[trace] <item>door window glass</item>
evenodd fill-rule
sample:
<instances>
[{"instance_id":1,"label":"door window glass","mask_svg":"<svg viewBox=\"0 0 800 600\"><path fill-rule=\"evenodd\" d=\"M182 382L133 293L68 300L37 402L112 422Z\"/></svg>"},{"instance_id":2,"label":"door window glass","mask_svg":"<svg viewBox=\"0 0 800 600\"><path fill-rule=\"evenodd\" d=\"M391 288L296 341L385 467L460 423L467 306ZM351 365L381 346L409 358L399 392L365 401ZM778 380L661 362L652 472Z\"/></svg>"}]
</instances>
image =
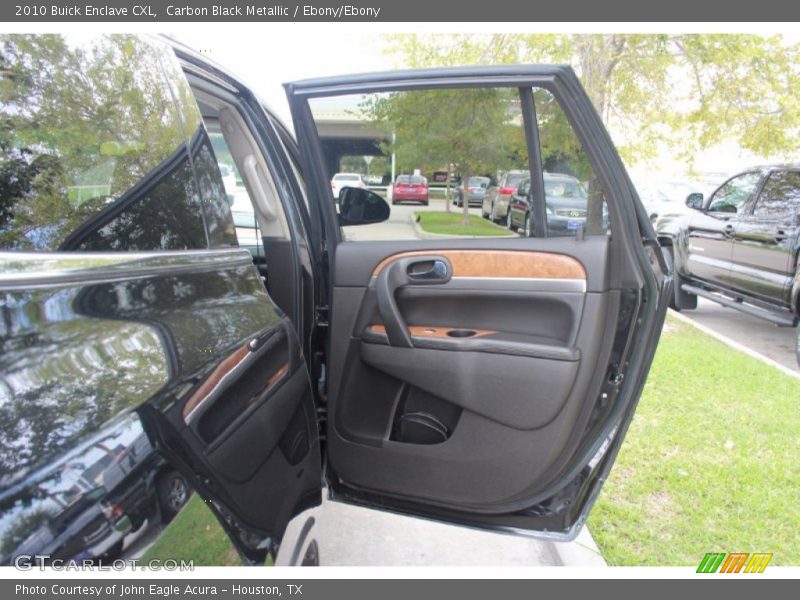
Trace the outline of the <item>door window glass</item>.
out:
<instances>
[{"instance_id":1,"label":"door window glass","mask_svg":"<svg viewBox=\"0 0 800 600\"><path fill-rule=\"evenodd\" d=\"M0 47L0 248L11 250L173 250L235 245L232 222L225 212L222 184L204 128L197 118L197 107L169 48L124 34L88 39L64 35L4 35Z\"/></svg>"},{"instance_id":2,"label":"door window glass","mask_svg":"<svg viewBox=\"0 0 800 600\"><path fill-rule=\"evenodd\" d=\"M487 218L492 194L496 194L500 178L509 171L522 171L523 178L529 167L519 94L517 88L464 88L408 91L311 99L310 104L324 153L331 193L327 201L333 203L344 186L365 187L391 203L391 216L384 223L342 227L345 240L414 239L436 238L443 234L459 237L510 236L515 234Z\"/></svg>"},{"instance_id":3,"label":"door window glass","mask_svg":"<svg viewBox=\"0 0 800 600\"><path fill-rule=\"evenodd\" d=\"M755 215L767 218L778 218L789 217L800 212L800 172L792 171L780 171L771 174L760 194L754 210Z\"/></svg>"},{"instance_id":4,"label":"door window glass","mask_svg":"<svg viewBox=\"0 0 800 600\"><path fill-rule=\"evenodd\" d=\"M760 174L756 172L750 172L734 177L725 183L713 194L708 207L709 212L725 213L734 215L739 213L744 207L755 191L761 178Z\"/></svg>"},{"instance_id":5,"label":"door window glass","mask_svg":"<svg viewBox=\"0 0 800 600\"><path fill-rule=\"evenodd\" d=\"M579 228L589 235L605 235L609 228L609 219L604 190L595 174L587 152L554 95L546 89L534 89L534 96L542 160L544 189L548 236L574 236Z\"/></svg>"},{"instance_id":6,"label":"door window glass","mask_svg":"<svg viewBox=\"0 0 800 600\"><path fill-rule=\"evenodd\" d=\"M228 145L221 132L217 132L212 130L210 134L211 141L222 178L227 201L232 215L236 237L239 247L248 249L255 258L263 254L263 245L261 231L256 216L253 203L235 163Z\"/></svg>"}]
</instances>

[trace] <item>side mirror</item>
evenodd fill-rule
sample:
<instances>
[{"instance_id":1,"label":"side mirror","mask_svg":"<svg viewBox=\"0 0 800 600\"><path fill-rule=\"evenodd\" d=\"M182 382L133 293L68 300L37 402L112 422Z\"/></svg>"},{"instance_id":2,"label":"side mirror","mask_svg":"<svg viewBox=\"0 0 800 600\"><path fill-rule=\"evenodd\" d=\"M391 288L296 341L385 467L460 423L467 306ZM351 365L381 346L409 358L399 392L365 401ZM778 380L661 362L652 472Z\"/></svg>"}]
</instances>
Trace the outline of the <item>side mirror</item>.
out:
<instances>
[{"instance_id":1,"label":"side mirror","mask_svg":"<svg viewBox=\"0 0 800 600\"><path fill-rule=\"evenodd\" d=\"M345 187L341 191L339 197L339 222L341 226L354 225L362 225L382 222L388 219L390 214L390 208L387 202L379 195L366 189Z\"/></svg>"},{"instance_id":2,"label":"side mirror","mask_svg":"<svg viewBox=\"0 0 800 600\"><path fill-rule=\"evenodd\" d=\"M226 200L229 207L232 207L234 203L235 199L234 195L232 194L226 194Z\"/></svg>"},{"instance_id":3,"label":"side mirror","mask_svg":"<svg viewBox=\"0 0 800 600\"><path fill-rule=\"evenodd\" d=\"M685 203L687 207L697 210L703 210L704 201L704 197L702 193L692 193L687 196Z\"/></svg>"}]
</instances>

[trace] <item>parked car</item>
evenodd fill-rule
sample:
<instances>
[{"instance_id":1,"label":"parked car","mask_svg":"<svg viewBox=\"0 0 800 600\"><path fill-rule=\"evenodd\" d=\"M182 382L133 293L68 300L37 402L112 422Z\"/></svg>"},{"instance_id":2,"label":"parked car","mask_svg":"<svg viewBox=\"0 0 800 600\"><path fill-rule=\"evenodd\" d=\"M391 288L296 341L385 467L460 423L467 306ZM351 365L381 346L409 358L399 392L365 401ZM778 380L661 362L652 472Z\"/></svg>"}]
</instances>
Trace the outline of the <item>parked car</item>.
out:
<instances>
[{"instance_id":1,"label":"parked car","mask_svg":"<svg viewBox=\"0 0 800 600\"><path fill-rule=\"evenodd\" d=\"M219 166L225 190L228 195L235 195L237 190L236 177L234 170L228 165L224 163L220 163Z\"/></svg>"},{"instance_id":2,"label":"parked car","mask_svg":"<svg viewBox=\"0 0 800 600\"><path fill-rule=\"evenodd\" d=\"M391 200L393 205L402 202L417 202L426 206L429 204L429 192L427 179L421 176L415 175L398 175L393 186Z\"/></svg>"},{"instance_id":3,"label":"parked car","mask_svg":"<svg viewBox=\"0 0 800 600\"><path fill-rule=\"evenodd\" d=\"M797 261L800 250L800 165L771 165L748 170L731 177L706 198L700 193L689 194L685 204L693 210L688 214L662 215L656 225L659 242L674 270L674 293L670 302L675 311L696 308L698 295L781 326L797 327L800 314L800 266ZM798 363L800 364L800 331L799 327L797 346Z\"/></svg>"},{"instance_id":4,"label":"parked car","mask_svg":"<svg viewBox=\"0 0 800 600\"><path fill-rule=\"evenodd\" d=\"M482 216L497 223L503 223L507 222L508 208L511 198L519 186L525 179L530 177L530 172L526 170L510 170L502 174L496 185L492 185L487 189L482 202Z\"/></svg>"},{"instance_id":5,"label":"parked car","mask_svg":"<svg viewBox=\"0 0 800 600\"><path fill-rule=\"evenodd\" d=\"M459 186L457 199L454 201L459 207L463 206L463 200L466 195L468 205L482 205L488 187L491 181L489 177L478 176L474 176L469 178L465 185Z\"/></svg>"},{"instance_id":6,"label":"parked car","mask_svg":"<svg viewBox=\"0 0 800 600\"><path fill-rule=\"evenodd\" d=\"M55 514L42 503L76 480L93 505L117 490L94 476L86 452L99 446L109 425L136 415L152 448L207 502L245 561L254 564L279 551L299 563L319 559L300 550L315 536L311 520L295 540L282 537L290 520L320 503L323 486L338 501L483 529L567 539L576 537L616 457L642 390L665 316L671 281L620 159L574 72L567 66L536 65L404 71L293 82L285 86L298 140L243 83L203 56L170 41L130 36L2 35L0 232L0 542L7 560ZM341 188L338 210L332 203L324 150L308 104L314 98L398 89L483 87L488 84L517 89L546 86L580 123L613 214L610 236L473 239L343 241L341 225L370 225L388 219L391 208L380 196L359 186ZM258 215L263 262L237 243L236 226L208 131L220 131ZM60 528L79 527L88 511L62 512Z\"/></svg>"},{"instance_id":7,"label":"parked car","mask_svg":"<svg viewBox=\"0 0 800 600\"><path fill-rule=\"evenodd\" d=\"M690 193L685 200L691 214L663 215L656 223L658 238L667 260L673 267L675 281L670 306L676 310L689 310L697 307L697 296L702 297L784 327L797 327L800 316L800 265L797 260L800 249L800 165L771 165L747 170L730 178L705 199L701 193ZM797 360L800 365L800 328L798 328L797 345Z\"/></svg>"},{"instance_id":8,"label":"parked car","mask_svg":"<svg viewBox=\"0 0 800 600\"><path fill-rule=\"evenodd\" d=\"M703 189L699 186L685 181L658 181L652 182L648 181L636 186L637 192L649 215L651 222L655 223L660 214L667 213L685 213L689 210L685 203L686 199L690 194L703 193Z\"/></svg>"},{"instance_id":9,"label":"parked car","mask_svg":"<svg viewBox=\"0 0 800 600\"><path fill-rule=\"evenodd\" d=\"M357 173L336 173L331 180L331 188L334 199L338 201L342 189L346 187L366 188L366 185L361 175Z\"/></svg>"},{"instance_id":10,"label":"parked car","mask_svg":"<svg viewBox=\"0 0 800 600\"><path fill-rule=\"evenodd\" d=\"M578 228L584 227L587 219L588 201L587 190L577 178L569 175L549 173L543 173L545 201L546 227L549 235L573 235ZM507 222L508 229L512 231L522 230L527 238L532 235L534 220L530 178L525 178L512 196L509 206ZM607 215L603 214L603 226L607 226Z\"/></svg>"},{"instance_id":11,"label":"parked car","mask_svg":"<svg viewBox=\"0 0 800 600\"><path fill-rule=\"evenodd\" d=\"M57 463L57 468L38 473L7 498L16 509L4 514L0 561L8 565L17 557L49 556L51 560L113 560L121 555L127 535L142 528L146 522L153 524L168 523L188 500L191 491L185 477L170 467L151 446L137 415L133 413L122 417L102 430L84 446Z\"/></svg>"}]
</instances>

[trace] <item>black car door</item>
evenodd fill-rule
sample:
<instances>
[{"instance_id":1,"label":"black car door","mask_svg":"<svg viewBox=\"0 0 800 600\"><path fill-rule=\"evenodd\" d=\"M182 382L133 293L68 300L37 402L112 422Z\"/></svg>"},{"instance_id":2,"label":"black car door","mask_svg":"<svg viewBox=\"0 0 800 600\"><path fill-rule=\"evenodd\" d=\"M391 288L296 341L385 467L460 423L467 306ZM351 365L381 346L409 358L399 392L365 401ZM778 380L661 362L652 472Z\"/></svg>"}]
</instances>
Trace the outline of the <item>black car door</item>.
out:
<instances>
[{"instance_id":1,"label":"black car door","mask_svg":"<svg viewBox=\"0 0 800 600\"><path fill-rule=\"evenodd\" d=\"M750 203L763 177L757 170L736 175L721 185L708 199L704 212L690 215L688 222L686 245L686 269L691 276L719 286L731 286L731 264L733 256L733 237L737 222L751 206Z\"/></svg>"},{"instance_id":2,"label":"black car door","mask_svg":"<svg viewBox=\"0 0 800 600\"><path fill-rule=\"evenodd\" d=\"M731 278L735 287L763 300L789 306L791 286L795 270L795 261L800 209L800 171L776 170L768 175L751 210L737 220L734 233Z\"/></svg>"},{"instance_id":3,"label":"black car door","mask_svg":"<svg viewBox=\"0 0 800 600\"><path fill-rule=\"evenodd\" d=\"M573 72L563 66L519 66L410 71L297 82L286 85L313 207L323 216L331 280L326 290L331 323L327 351L327 479L334 499L486 528L540 532L565 537L576 535L614 460L644 384L665 314L669 282L648 221L605 129ZM386 224L340 228L328 180L340 164L356 165L362 155L374 155L373 173L381 162L388 173L420 171L424 175L453 162L463 177L524 167L531 175L533 237L520 237L485 221L489 236L444 236L426 231L430 217L459 226L461 213L448 215L445 198L431 197L431 208L394 207ZM568 237L548 237L542 177L545 160L550 168L577 178L589 189L587 224Z\"/></svg>"},{"instance_id":4,"label":"black car door","mask_svg":"<svg viewBox=\"0 0 800 600\"><path fill-rule=\"evenodd\" d=\"M3 121L0 280L0 534L3 563L38 554L61 559L103 559L121 553L124 536L150 507L112 504L127 491L112 482L119 478L120 466L144 428L157 452L190 483L222 520L240 551L248 560L263 560L295 513L319 501L320 459L316 415L307 368L294 323L267 292L250 250L237 247L236 230L214 150L194 96L170 45L127 35L69 39L62 36L4 36L1 111ZM161 471L141 475L157 484Z\"/></svg>"}]
</instances>

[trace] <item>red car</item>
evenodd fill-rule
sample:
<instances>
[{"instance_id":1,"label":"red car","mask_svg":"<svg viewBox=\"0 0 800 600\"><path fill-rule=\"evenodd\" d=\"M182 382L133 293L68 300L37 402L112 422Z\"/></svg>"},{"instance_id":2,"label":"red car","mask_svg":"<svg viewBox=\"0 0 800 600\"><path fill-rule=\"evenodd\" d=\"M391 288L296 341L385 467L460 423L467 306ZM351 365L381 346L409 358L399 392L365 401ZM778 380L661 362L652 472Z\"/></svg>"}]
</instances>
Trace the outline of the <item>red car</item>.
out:
<instances>
[{"instance_id":1,"label":"red car","mask_svg":"<svg viewBox=\"0 0 800 600\"><path fill-rule=\"evenodd\" d=\"M408 201L418 202L426 206L429 204L429 193L427 179L421 176L413 175L401 175L396 178L392 191L392 204Z\"/></svg>"}]
</instances>

